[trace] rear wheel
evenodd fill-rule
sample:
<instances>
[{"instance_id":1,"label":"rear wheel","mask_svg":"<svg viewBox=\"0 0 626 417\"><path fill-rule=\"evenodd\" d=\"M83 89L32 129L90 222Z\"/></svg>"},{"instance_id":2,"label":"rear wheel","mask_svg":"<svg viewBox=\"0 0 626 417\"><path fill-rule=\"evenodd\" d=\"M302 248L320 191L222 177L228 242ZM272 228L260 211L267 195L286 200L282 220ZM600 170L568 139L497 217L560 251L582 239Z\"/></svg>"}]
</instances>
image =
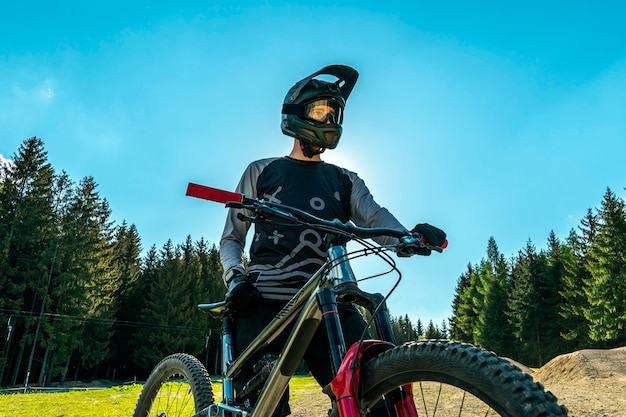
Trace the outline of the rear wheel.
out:
<instances>
[{"instance_id":1,"label":"rear wheel","mask_svg":"<svg viewBox=\"0 0 626 417\"><path fill-rule=\"evenodd\" d=\"M138 400L133 417L144 417L165 416L170 417L191 416L214 403L213 393L209 375L202 363L191 355L179 353L168 356L164 359L154 368L145 385Z\"/></svg>"},{"instance_id":2,"label":"rear wheel","mask_svg":"<svg viewBox=\"0 0 626 417\"><path fill-rule=\"evenodd\" d=\"M531 376L522 372L514 365L492 353L471 345L444 341L427 341L406 344L384 352L361 366L361 381L359 398L361 409L371 409L382 397L393 398L398 388L412 383L414 401L419 416L495 416L516 417L567 416L567 409L556 402L556 398L551 392L546 392L541 384L533 382ZM371 415L389 415L385 410L374 410ZM336 415L336 409L330 415Z\"/></svg>"}]
</instances>

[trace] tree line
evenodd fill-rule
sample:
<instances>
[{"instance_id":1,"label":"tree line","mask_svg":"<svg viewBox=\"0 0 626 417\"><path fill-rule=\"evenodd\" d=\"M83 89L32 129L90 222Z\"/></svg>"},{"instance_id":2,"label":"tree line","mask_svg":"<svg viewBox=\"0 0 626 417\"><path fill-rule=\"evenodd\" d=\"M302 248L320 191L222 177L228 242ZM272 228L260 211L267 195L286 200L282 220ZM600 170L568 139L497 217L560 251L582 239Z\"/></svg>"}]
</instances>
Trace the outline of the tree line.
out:
<instances>
[{"instance_id":1,"label":"tree line","mask_svg":"<svg viewBox=\"0 0 626 417\"><path fill-rule=\"evenodd\" d=\"M414 324L408 317L391 317L394 334L398 342L427 339L447 338L475 344L533 367L541 366L559 354L587 348L612 348L626 345L626 213L624 201L608 187L599 209L589 209L576 230L572 230L564 241L559 240L553 231L548 234L547 249L538 250L530 240L516 255L508 259L500 252L494 237L488 240L486 257L476 264L468 264L467 269L458 279L452 305L452 318L438 326L430 321L426 329L419 318Z\"/></svg>"},{"instance_id":2,"label":"tree line","mask_svg":"<svg viewBox=\"0 0 626 417\"><path fill-rule=\"evenodd\" d=\"M184 243L176 245L169 241L159 250L153 245L143 257L139 233L134 225L114 225L107 200L98 194L96 181L89 176L76 183L64 172L56 172L49 163L42 139L34 137L24 141L10 163L0 166L0 347L0 386L49 384L52 380L63 382L67 379L88 378L126 379L147 371L167 353L183 351L205 356L217 350L218 323L197 309L197 303L221 299L225 293L217 248L201 239L194 242L189 236Z\"/></svg>"},{"instance_id":3,"label":"tree line","mask_svg":"<svg viewBox=\"0 0 626 417\"><path fill-rule=\"evenodd\" d=\"M558 354L586 348L611 348L626 345L626 222L625 203L608 187L599 208L589 209L576 230L572 230L563 242L551 231L547 240L547 249L538 250L531 241L508 261L499 251L495 239L490 237L487 247L487 256L475 265L470 264L458 280L452 306L453 312L449 328L451 338L476 344L517 360L530 366L541 366Z\"/></svg>"},{"instance_id":4,"label":"tree line","mask_svg":"<svg viewBox=\"0 0 626 417\"><path fill-rule=\"evenodd\" d=\"M171 240L158 249L154 245L143 253L138 229L131 223L114 224L107 200L98 194L96 180L88 176L75 183L64 171L57 172L49 163L42 139L34 137L24 141L8 165L0 164L0 386L42 385L74 379L95 378L128 380L138 375L141 380L160 359L176 350L192 353L206 363L210 373L219 374L219 322L197 309L197 303L222 300L225 292L218 248L202 239L175 244ZM453 304L453 317L440 325L412 323L408 316L391 318L397 342L447 337L472 342L533 365L562 352L581 347L614 346L624 342L626 282L623 267L626 230L623 202L608 190L602 208L595 214L590 211L578 234L573 232L564 244L551 234L548 251L537 252L530 242L518 256L508 261L499 253L493 237L488 244L488 257L460 276Z\"/></svg>"}]
</instances>

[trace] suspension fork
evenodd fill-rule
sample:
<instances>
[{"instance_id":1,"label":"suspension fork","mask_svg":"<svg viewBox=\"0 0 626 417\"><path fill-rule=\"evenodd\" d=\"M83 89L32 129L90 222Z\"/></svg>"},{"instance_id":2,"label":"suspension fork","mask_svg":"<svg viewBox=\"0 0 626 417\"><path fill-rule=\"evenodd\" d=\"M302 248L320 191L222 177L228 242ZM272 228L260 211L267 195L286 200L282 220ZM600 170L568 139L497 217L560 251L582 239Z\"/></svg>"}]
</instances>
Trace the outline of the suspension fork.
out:
<instances>
[{"instance_id":1,"label":"suspension fork","mask_svg":"<svg viewBox=\"0 0 626 417\"><path fill-rule=\"evenodd\" d=\"M324 322L330 349L331 364L333 375L337 373L340 367L346 352L346 348L338 312L337 300L334 291L325 287L317 293L318 302L322 313L322 318Z\"/></svg>"},{"instance_id":2,"label":"suspension fork","mask_svg":"<svg viewBox=\"0 0 626 417\"><path fill-rule=\"evenodd\" d=\"M361 383L361 365L384 351L395 348L393 344L378 340L366 340L353 344L347 352L335 378L330 382L330 387L336 399L339 416L344 417L360 417L368 410L361 410L357 392ZM387 403L392 403L396 417L418 417L417 410L414 402L411 384L406 384L386 394Z\"/></svg>"},{"instance_id":3,"label":"suspension fork","mask_svg":"<svg viewBox=\"0 0 626 417\"><path fill-rule=\"evenodd\" d=\"M378 335L382 341L390 342L394 347L396 343L392 328L388 309L384 297L380 294L369 294L368 299L374 304L370 307L374 309L373 316ZM393 405L398 417L418 417L416 408L413 397L412 384L407 384L387 394L387 397Z\"/></svg>"},{"instance_id":4,"label":"suspension fork","mask_svg":"<svg viewBox=\"0 0 626 417\"><path fill-rule=\"evenodd\" d=\"M395 341L388 310L384 297L380 294L367 293L358 288L357 281L349 263L341 261L346 257L345 245L334 245L329 248L329 259L333 261L329 274L330 281L333 282L334 290L321 289L318 294L318 299L327 331L330 345L333 370L336 376L329 385L336 399L340 417L361 417L361 412L356 391L360 385L360 366L368 360L384 351L395 347ZM346 353L337 308L337 298L341 301L353 302L365 308L373 315L373 319L378 336L382 340L368 340L354 343ZM394 390L386 395L387 399L392 403L397 417L418 417L412 394L412 384L407 384Z\"/></svg>"},{"instance_id":5,"label":"suspension fork","mask_svg":"<svg viewBox=\"0 0 626 417\"><path fill-rule=\"evenodd\" d=\"M361 299L356 302L358 303L370 311L373 315L374 323L380 339L384 341L389 342L395 345L396 343L392 328L388 309L384 298L380 293L368 294L362 293Z\"/></svg>"}]
</instances>

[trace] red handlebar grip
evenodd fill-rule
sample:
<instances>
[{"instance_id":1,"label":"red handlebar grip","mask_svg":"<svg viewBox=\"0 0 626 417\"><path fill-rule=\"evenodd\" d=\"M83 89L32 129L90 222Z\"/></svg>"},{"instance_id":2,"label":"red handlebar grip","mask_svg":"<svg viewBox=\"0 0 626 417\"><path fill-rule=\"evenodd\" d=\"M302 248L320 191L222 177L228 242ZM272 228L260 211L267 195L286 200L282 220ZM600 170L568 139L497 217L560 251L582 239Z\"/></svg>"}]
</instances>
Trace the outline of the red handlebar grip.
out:
<instances>
[{"instance_id":1,"label":"red handlebar grip","mask_svg":"<svg viewBox=\"0 0 626 417\"><path fill-rule=\"evenodd\" d=\"M221 203L236 202L242 202L243 194L223 190L215 188L192 183L189 183L186 191L186 195L189 196Z\"/></svg>"}]
</instances>

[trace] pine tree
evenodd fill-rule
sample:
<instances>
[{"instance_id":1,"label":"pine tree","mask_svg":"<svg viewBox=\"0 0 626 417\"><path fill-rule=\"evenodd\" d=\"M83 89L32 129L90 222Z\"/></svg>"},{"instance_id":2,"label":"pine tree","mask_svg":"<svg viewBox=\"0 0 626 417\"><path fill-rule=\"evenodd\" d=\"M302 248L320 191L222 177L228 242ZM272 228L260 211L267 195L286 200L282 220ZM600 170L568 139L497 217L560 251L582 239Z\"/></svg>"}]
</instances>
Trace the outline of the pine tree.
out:
<instances>
[{"instance_id":1,"label":"pine tree","mask_svg":"<svg viewBox=\"0 0 626 417\"><path fill-rule=\"evenodd\" d=\"M131 348L130 360L134 366L148 371L155 363L152 358L145 360L141 359L145 356L146 342L146 333L151 331L156 328L155 319L149 314L151 306L150 301L150 296L158 281L159 270L162 262L160 258L159 253L155 245L153 244L142 259L142 265L140 274L135 291L137 303L135 317L136 327L130 340ZM155 357L161 352L157 350L156 353L150 352Z\"/></svg>"},{"instance_id":2,"label":"pine tree","mask_svg":"<svg viewBox=\"0 0 626 417\"><path fill-rule=\"evenodd\" d=\"M49 270L45 301L42 305L42 311L55 315L55 319L47 320L42 320L41 332L42 344L45 349L37 383L41 386L66 368L56 362L67 364L68 356L67 342L74 337L67 319L59 315L59 308L63 307L59 299L63 293L63 288L59 286L59 278L62 273L62 266L63 254L68 250L64 245L65 228L67 221L68 201L74 185L65 172L61 172L55 179L53 190L53 202L55 237L50 243L55 247Z\"/></svg>"},{"instance_id":3,"label":"pine tree","mask_svg":"<svg viewBox=\"0 0 626 417\"><path fill-rule=\"evenodd\" d=\"M33 137L24 141L17 153L13 156L14 166L6 175L0 195L0 312L0 321L7 322L7 313L26 312L25 320L16 320L11 339L12 346L7 345L3 347L3 352L14 358L7 369L3 366L0 372L0 384L9 381L8 385L14 385L20 372L28 373L33 363L35 349L40 342L39 335L46 303L49 302L47 293L50 273L53 263L56 232L53 205L54 170L47 159L47 153L40 138Z\"/></svg>"},{"instance_id":4,"label":"pine tree","mask_svg":"<svg viewBox=\"0 0 626 417\"><path fill-rule=\"evenodd\" d=\"M403 321L401 317L390 317L390 322L394 338L396 343L399 344L404 343L405 335L403 327Z\"/></svg>"},{"instance_id":5,"label":"pine tree","mask_svg":"<svg viewBox=\"0 0 626 417\"><path fill-rule=\"evenodd\" d=\"M504 355L511 355L512 340L510 336L511 330L507 320L503 320L508 311L507 304L507 296L509 284L509 276L508 266L503 255L499 253L495 239L491 237L488 244L488 259L482 261L476 272L479 279L477 290L482 296L482 304L476 312L478 317L474 333L474 343Z\"/></svg>"},{"instance_id":6,"label":"pine tree","mask_svg":"<svg viewBox=\"0 0 626 417\"><path fill-rule=\"evenodd\" d=\"M208 315L200 311L197 307L200 303L206 300L202 291L204 287L201 271L202 267L197 252L197 244L193 243L191 236L187 236L186 241L180 247L182 255L181 273L177 279L180 284L187 286L187 293L188 303L187 308L180 311L183 318L182 324L190 329L185 332L185 347L187 352L198 353L202 351L205 343L204 338L204 329L207 325L208 319Z\"/></svg>"},{"instance_id":7,"label":"pine tree","mask_svg":"<svg viewBox=\"0 0 626 417\"><path fill-rule=\"evenodd\" d=\"M565 345L562 342L561 334L565 332L561 314L560 313L565 300L561 295L564 287L565 265L565 261L567 254L567 250L556 237L554 231L551 231L548 239L547 264L546 272L539 288L541 299L540 313L542 318L541 332L544 343L544 350L548 360L566 351Z\"/></svg>"},{"instance_id":8,"label":"pine tree","mask_svg":"<svg viewBox=\"0 0 626 417\"><path fill-rule=\"evenodd\" d=\"M539 287L540 276L543 272L541 260L532 243L528 241L525 249L519 252L517 259L512 268L511 279L511 289L508 304L510 311L510 317L513 328L513 333L518 341L517 345L519 349L518 356L522 362L531 364L538 367L544 362L541 348L542 344L540 330L540 323L539 306L540 302Z\"/></svg>"},{"instance_id":9,"label":"pine tree","mask_svg":"<svg viewBox=\"0 0 626 417\"><path fill-rule=\"evenodd\" d=\"M200 265L200 286L197 291L200 295L200 302L215 302L223 300L226 292L226 287L223 281L222 276L223 271L219 256L219 249L214 245L210 246L202 239L195 244L196 251Z\"/></svg>"},{"instance_id":10,"label":"pine tree","mask_svg":"<svg viewBox=\"0 0 626 417\"><path fill-rule=\"evenodd\" d=\"M448 331L449 333L448 326L445 319L443 320L442 321L441 326L439 330L440 330L440 337L444 339L446 339L448 336Z\"/></svg>"},{"instance_id":11,"label":"pine tree","mask_svg":"<svg viewBox=\"0 0 626 417\"><path fill-rule=\"evenodd\" d=\"M422 322L421 319L418 318L415 329L416 336L416 340L420 340L424 335L424 327Z\"/></svg>"},{"instance_id":12,"label":"pine tree","mask_svg":"<svg viewBox=\"0 0 626 417\"><path fill-rule=\"evenodd\" d=\"M584 312L589 309L589 302L587 298L585 288L590 279L590 274L586 267L588 254L591 247L597 236L597 217L590 208L579 226L580 236L573 229L568 237L567 244L563 248L564 267L563 284L561 295L563 302L560 308L560 314L562 318L562 337L568 344L568 350L592 347L592 342L589 336L589 324Z\"/></svg>"},{"instance_id":13,"label":"pine tree","mask_svg":"<svg viewBox=\"0 0 626 417\"><path fill-rule=\"evenodd\" d=\"M138 320L143 304L144 293L140 289L139 281L141 272L141 242L135 225L128 226L124 221L116 230L113 248L113 268L120 284L115 295L115 316L116 324L111 340L112 356L111 360L117 377L131 378L132 374L124 374L133 370L133 366L128 353L132 351L131 341L136 328L131 324Z\"/></svg>"},{"instance_id":14,"label":"pine tree","mask_svg":"<svg viewBox=\"0 0 626 417\"><path fill-rule=\"evenodd\" d=\"M165 355L178 351L186 352L195 349L194 345L190 342L192 338L202 338L204 328L193 327L193 322L190 316L192 309L196 310L196 306L190 301L190 284L188 271L184 271L184 267L180 248L174 246L170 239L163 247L159 256L158 265L155 270L154 279L148 290L146 303L139 319L145 326L136 333L134 345L133 360L138 366L149 369Z\"/></svg>"},{"instance_id":15,"label":"pine tree","mask_svg":"<svg viewBox=\"0 0 626 417\"><path fill-rule=\"evenodd\" d=\"M455 331L454 338L460 341L474 343L474 334L478 321L478 311L480 311L479 305L482 304L481 295L478 290L480 279L475 267L468 266L468 271L459 281L459 287L464 287L459 296L458 306L456 314L454 318Z\"/></svg>"},{"instance_id":16,"label":"pine tree","mask_svg":"<svg viewBox=\"0 0 626 417\"><path fill-rule=\"evenodd\" d=\"M442 339L441 334L439 330L434 324L432 320L430 320L427 327L425 331L425 339Z\"/></svg>"},{"instance_id":17,"label":"pine tree","mask_svg":"<svg viewBox=\"0 0 626 417\"><path fill-rule=\"evenodd\" d=\"M394 335L396 339L396 343L401 344L410 341L415 340L415 330L408 315L405 314L405 316L396 318L395 321L397 324L397 330Z\"/></svg>"},{"instance_id":18,"label":"pine tree","mask_svg":"<svg viewBox=\"0 0 626 417\"><path fill-rule=\"evenodd\" d=\"M470 285L470 281L473 271L471 264L468 264L466 272L462 274L458 279L452 304L452 316L450 319L450 338L458 341L469 342L473 340L471 331L472 325L466 314L471 311L473 316L473 309L463 301L462 295ZM421 336L423 333L423 328L420 334Z\"/></svg>"},{"instance_id":19,"label":"pine tree","mask_svg":"<svg viewBox=\"0 0 626 417\"><path fill-rule=\"evenodd\" d=\"M77 363L82 356L78 350L84 345L90 345L84 334L85 322L89 315L89 307L87 303L87 288L90 282L92 265L98 261L90 249L94 243L90 231L91 215L87 209L82 196L80 185L74 184L63 172L66 184L58 198L63 201L59 214L60 218L60 234L58 256L58 268L52 279L51 288L52 303L51 311L58 315L52 327L48 332L48 339L54 341L49 367L51 376L60 375L62 382L66 378L72 359L77 373L80 368Z\"/></svg>"},{"instance_id":20,"label":"pine tree","mask_svg":"<svg viewBox=\"0 0 626 417\"><path fill-rule=\"evenodd\" d=\"M517 339L520 348L519 357L522 362L535 366L541 366L555 354L556 349L553 339L558 337L558 329L560 305L559 290L559 280L552 275L550 270L548 256L544 251L537 253L530 240L525 249L519 253L517 261L512 268L511 281L511 289L508 303L513 333Z\"/></svg>"},{"instance_id":21,"label":"pine tree","mask_svg":"<svg viewBox=\"0 0 626 417\"><path fill-rule=\"evenodd\" d=\"M159 256L156 246L152 245L145 256L142 260L142 267L138 285L138 290L143 296L144 302L141 304L146 305L145 298L157 281L158 277L158 271L161 262Z\"/></svg>"},{"instance_id":22,"label":"pine tree","mask_svg":"<svg viewBox=\"0 0 626 417\"><path fill-rule=\"evenodd\" d=\"M608 347L618 346L626 342L626 218L624 202L615 195L611 190L607 189L598 213L598 234L596 239L592 242L587 259L587 268L590 274L585 283L585 293L589 304L584 311L589 324L589 337L594 341L603 343Z\"/></svg>"},{"instance_id":23,"label":"pine tree","mask_svg":"<svg viewBox=\"0 0 626 417\"><path fill-rule=\"evenodd\" d=\"M112 264L112 228L110 219L110 210L106 201L100 198L95 181L90 177L86 177L75 187L68 204L63 243L61 272L59 278L59 310L65 313L85 318L75 329L74 346L67 349L79 348L80 366L84 369L91 369L96 373L98 364L106 359L109 353L109 343L114 315L113 302L118 283L114 278Z\"/></svg>"}]
</instances>

